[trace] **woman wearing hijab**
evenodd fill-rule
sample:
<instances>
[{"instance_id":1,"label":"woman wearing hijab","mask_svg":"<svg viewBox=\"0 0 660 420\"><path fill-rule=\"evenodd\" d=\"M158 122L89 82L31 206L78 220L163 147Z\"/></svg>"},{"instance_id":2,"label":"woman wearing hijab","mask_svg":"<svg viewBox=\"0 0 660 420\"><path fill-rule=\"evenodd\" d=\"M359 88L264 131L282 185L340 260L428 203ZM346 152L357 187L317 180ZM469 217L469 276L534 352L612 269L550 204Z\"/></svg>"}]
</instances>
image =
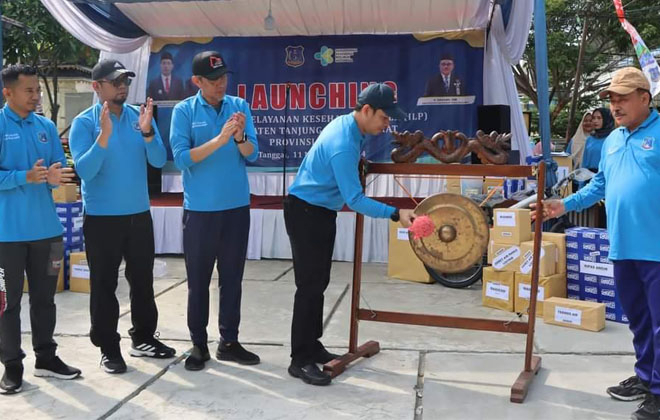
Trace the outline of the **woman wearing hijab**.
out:
<instances>
[{"instance_id":1,"label":"woman wearing hijab","mask_svg":"<svg viewBox=\"0 0 660 420\"><path fill-rule=\"evenodd\" d=\"M580 167L587 138L589 137L592 131L592 113L587 111L584 115L573 137L566 148L566 152L570 154L572 158L574 167Z\"/></svg>"},{"instance_id":2,"label":"woman wearing hijab","mask_svg":"<svg viewBox=\"0 0 660 420\"><path fill-rule=\"evenodd\" d=\"M598 108L592 112L592 127L594 131L586 140L581 162L580 167L586 168L597 174L603 144L605 139L615 129L614 121L608 108Z\"/></svg>"}]
</instances>

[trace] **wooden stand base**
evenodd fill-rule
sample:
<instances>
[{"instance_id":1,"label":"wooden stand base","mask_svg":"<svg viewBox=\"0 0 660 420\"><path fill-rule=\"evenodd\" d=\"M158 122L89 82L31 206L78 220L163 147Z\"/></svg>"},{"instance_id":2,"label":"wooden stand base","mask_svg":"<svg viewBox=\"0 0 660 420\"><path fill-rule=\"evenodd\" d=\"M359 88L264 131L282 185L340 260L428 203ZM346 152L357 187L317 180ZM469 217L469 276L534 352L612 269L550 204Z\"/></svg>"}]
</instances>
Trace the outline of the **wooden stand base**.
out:
<instances>
[{"instance_id":1,"label":"wooden stand base","mask_svg":"<svg viewBox=\"0 0 660 420\"><path fill-rule=\"evenodd\" d=\"M358 347L354 353L347 353L337 359L331 361L323 366L323 371L329 374L334 378L345 371L349 364L358 359L364 357L368 358L380 352L380 347L378 342L374 341L369 341Z\"/></svg>"},{"instance_id":2,"label":"wooden stand base","mask_svg":"<svg viewBox=\"0 0 660 420\"><path fill-rule=\"evenodd\" d=\"M531 371L522 371L513 385L511 391L510 401L516 403L523 403L534 376L537 374L541 367L541 358L537 356L532 356L531 365Z\"/></svg>"}]
</instances>

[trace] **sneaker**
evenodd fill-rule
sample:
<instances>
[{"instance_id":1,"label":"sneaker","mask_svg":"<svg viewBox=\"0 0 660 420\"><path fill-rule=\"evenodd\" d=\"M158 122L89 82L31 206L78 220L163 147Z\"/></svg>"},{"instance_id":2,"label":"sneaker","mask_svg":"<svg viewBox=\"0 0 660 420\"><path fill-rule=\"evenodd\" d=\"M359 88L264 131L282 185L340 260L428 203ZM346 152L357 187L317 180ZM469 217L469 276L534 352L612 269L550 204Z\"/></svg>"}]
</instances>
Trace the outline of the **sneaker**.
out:
<instances>
[{"instance_id":1,"label":"sneaker","mask_svg":"<svg viewBox=\"0 0 660 420\"><path fill-rule=\"evenodd\" d=\"M210 360L210 355L207 344L201 345L194 345L192 350L189 355L186 359L184 365L185 369L191 371L198 371L204 369L206 361Z\"/></svg>"},{"instance_id":2,"label":"sneaker","mask_svg":"<svg viewBox=\"0 0 660 420\"><path fill-rule=\"evenodd\" d=\"M23 366L21 362L17 363L12 363L5 366L5 371L0 382L0 394L7 394L5 395L15 394L21 391L22 387Z\"/></svg>"},{"instance_id":3,"label":"sneaker","mask_svg":"<svg viewBox=\"0 0 660 420\"><path fill-rule=\"evenodd\" d=\"M128 370L126 364L120 353L113 354L109 353L102 353L101 361L100 364L104 371L111 374L117 374L124 373Z\"/></svg>"},{"instance_id":4,"label":"sneaker","mask_svg":"<svg viewBox=\"0 0 660 420\"><path fill-rule=\"evenodd\" d=\"M133 342L129 354L134 357L168 358L174 357L176 353L176 349L167 346L154 337L139 343Z\"/></svg>"},{"instance_id":5,"label":"sneaker","mask_svg":"<svg viewBox=\"0 0 660 420\"><path fill-rule=\"evenodd\" d=\"M632 401L644 398L649 392L648 385L643 382L637 375L635 375L621 382L616 386L609 387L606 391L612 398L622 401Z\"/></svg>"},{"instance_id":6,"label":"sneaker","mask_svg":"<svg viewBox=\"0 0 660 420\"><path fill-rule=\"evenodd\" d=\"M315 363L313 363L303 366L299 366L293 363L291 363L288 369L288 372L292 377L299 378L305 383L318 386L325 386L331 384L331 376L321 371Z\"/></svg>"},{"instance_id":7,"label":"sneaker","mask_svg":"<svg viewBox=\"0 0 660 420\"><path fill-rule=\"evenodd\" d=\"M648 393L645 398L643 402L639 405L638 409L632 414L631 419L634 420L660 420L660 395L656 395Z\"/></svg>"},{"instance_id":8,"label":"sneaker","mask_svg":"<svg viewBox=\"0 0 660 420\"><path fill-rule=\"evenodd\" d=\"M226 342L221 339L216 354L216 359L224 361L233 361L243 365L255 365L260 363L260 359L259 356L243 348L239 342Z\"/></svg>"},{"instance_id":9,"label":"sneaker","mask_svg":"<svg viewBox=\"0 0 660 420\"><path fill-rule=\"evenodd\" d=\"M37 359L35 364L34 375L38 377L51 377L68 380L76 378L81 375L81 370L67 365L57 356L47 361Z\"/></svg>"}]
</instances>

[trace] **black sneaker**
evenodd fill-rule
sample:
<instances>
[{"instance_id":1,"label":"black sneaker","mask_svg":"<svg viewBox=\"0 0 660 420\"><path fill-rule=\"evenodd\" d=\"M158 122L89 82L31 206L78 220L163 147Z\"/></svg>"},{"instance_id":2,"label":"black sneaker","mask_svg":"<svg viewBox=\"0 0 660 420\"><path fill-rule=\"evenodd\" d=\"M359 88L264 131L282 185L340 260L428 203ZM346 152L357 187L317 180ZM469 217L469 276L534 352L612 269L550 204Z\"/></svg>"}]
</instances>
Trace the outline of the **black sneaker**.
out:
<instances>
[{"instance_id":1,"label":"black sneaker","mask_svg":"<svg viewBox=\"0 0 660 420\"><path fill-rule=\"evenodd\" d=\"M621 382L616 386L609 387L606 391L612 398L622 401L632 401L644 398L649 392L648 385L643 382L637 375L635 375Z\"/></svg>"},{"instance_id":2,"label":"black sneaker","mask_svg":"<svg viewBox=\"0 0 660 420\"><path fill-rule=\"evenodd\" d=\"M124 373L128 370L126 364L120 353L102 353L101 361L100 364L104 371L111 374L119 374Z\"/></svg>"},{"instance_id":3,"label":"black sneaker","mask_svg":"<svg viewBox=\"0 0 660 420\"><path fill-rule=\"evenodd\" d=\"M133 342L129 354L134 357L168 358L174 357L176 353L176 350L164 344L154 337L138 343Z\"/></svg>"},{"instance_id":4,"label":"black sneaker","mask_svg":"<svg viewBox=\"0 0 660 420\"><path fill-rule=\"evenodd\" d=\"M660 396L648 393L645 398L643 402L639 405L638 409L632 414L631 419L634 420L660 420Z\"/></svg>"},{"instance_id":5,"label":"black sneaker","mask_svg":"<svg viewBox=\"0 0 660 420\"><path fill-rule=\"evenodd\" d=\"M206 361L210 360L210 355L207 344L201 345L194 345L189 355L186 359L184 365L185 369L191 371L198 371L204 369Z\"/></svg>"},{"instance_id":6,"label":"black sneaker","mask_svg":"<svg viewBox=\"0 0 660 420\"><path fill-rule=\"evenodd\" d=\"M35 364L34 375L38 377L51 377L68 380L76 378L81 375L81 370L67 365L57 356L47 361L37 359Z\"/></svg>"},{"instance_id":7,"label":"black sneaker","mask_svg":"<svg viewBox=\"0 0 660 420\"><path fill-rule=\"evenodd\" d=\"M313 363L303 366L299 366L293 363L291 363L288 369L288 372L292 377L299 378L304 382L308 384L320 386L330 385L331 381L331 376L321 371L315 363Z\"/></svg>"},{"instance_id":8,"label":"black sneaker","mask_svg":"<svg viewBox=\"0 0 660 420\"><path fill-rule=\"evenodd\" d=\"M21 362L17 363L13 363L5 365L5 371L0 382L0 394L10 395L11 394L15 394L21 391L22 387L23 366Z\"/></svg>"},{"instance_id":9,"label":"black sneaker","mask_svg":"<svg viewBox=\"0 0 660 420\"><path fill-rule=\"evenodd\" d=\"M331 361L337 359L341 357L341 355L332 353L328 351L325 347L322 347L316 354L314 360L316 363L323 364L329 363Z\"/></svg>"},{"instance_id":10,"label":"black sneaker","mask_svg":"<svg viewBox=\"0 0 660 420\"><path fill-rule=\"evenodd\" d=\"M221 339L216 354L216 359L224 361L233 361L243 365L255 365L260 363L260 359L259 356L243 348L239 342L226 342Z\"/></svg>"}]
</instances>

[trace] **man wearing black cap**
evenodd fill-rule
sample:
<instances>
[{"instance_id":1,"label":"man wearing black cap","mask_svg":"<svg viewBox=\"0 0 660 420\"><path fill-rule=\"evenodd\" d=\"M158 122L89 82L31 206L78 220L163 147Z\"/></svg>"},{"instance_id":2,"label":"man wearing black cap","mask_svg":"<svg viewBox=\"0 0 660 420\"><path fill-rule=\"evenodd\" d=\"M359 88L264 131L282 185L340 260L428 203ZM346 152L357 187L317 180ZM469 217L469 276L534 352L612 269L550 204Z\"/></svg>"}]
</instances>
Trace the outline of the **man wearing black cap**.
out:
<instances>
[{"instance_id":1,"label":"man wearing black cap","mask_svg":"<svg viewBox=\"0 0 660 420\"><path fill-rule=\"evenodd\" d=\"M354 211L376 218L390 218L406 227L412 223L413 210L400 210L366 197L363 192L358 175L358 166L366 135L378 135L389 126L390 118L402 120L407 116L397 105L395 92L387 84L371 84L359 94L357 105L353 112L336 118L324 128L304 159L284 204L285 223L292 250L296 288L292 325L292 361L288 370L289 374L313 385L329 385L331 377L320 370L316 364L324 364L338 357L328 352L320 341L322 333L324 292L328 285L335 239L337 212L346 204Z\"/></svg>"},{"instance_id":2,"label":"man wearing black cap","mask_svg":"<svg viewBox=\"0 0 660 420\"><path fill-rule=\"evenodd\" d=\"M185 98L183 82L182 80L173 75L172 72L174 65L172 54L169 52L163 52L160 57L160 69L161 71L157 78L153 79L150 83L147 90L147 96L156 101L167 100L177 100Z\"/></svg>"},{"instance_id":3,"label":"man wearing black cap","mask_svg":"<svg viewBox=\"0 0 660 420\"><path fill-rule=\"evenodd\" d=\"M170 141L175 163L183 171L184 197L184 224L183 237L188 286L188 325L194 347L185 363L187 370L202 370L209 358L207 326L209 317L209 284L216 261L220 285L220 303L219 328L221 337L216 355L218 359L249 365L257 364L261 361L257 355L244 349L238 341L243 272L246 257L250 222L250 194L245 162L256 160L258 153L257 138L248 104L242 98L226 95L229 71L223 57L217 51L205 51L196 55L192 62L193 82L200 89L197 94L177 104L173 110Z\"/></svg>"},{"instance_id":4,"label":"man wearing black cap","mask_svg":"<svg viewBox=\"0 0 660 420\"><path fill-rule=\"evenodd\" d=\"M448 96L458 96L465 95L465 87L462 80L454 75L454 60L452 55L445 54L440 57L439 67L440 73L433 76L427 81L425 92L423 96L427 97Z\"/></svg>"},{"instance_id":5,"label":"man wearing black cap","mask_svg":"<svg viewBox=\"0 0 660 420\"><path fill-rule=\"evenodd\" d=\"M132 328L128 331L132 339L131 356L140 357L168 358L174 356L175 351L155 338L158 317L153 288L154 238L147 184L147 160L152 166L161 167L166 163L166 151L152 117L153 109L152 98L147 98L146 104L139 107L125 104L131 80L135 75L116 60L104 59L92 68L93 87L99 98L99 103L82 112L73 120L70 138L70 146L76 170L82 181L82 193L85 212L83 227L87 260L90 270L90 301L91 323L90 337L93 344L101 348L101 366L107 373L123 373L127 369L119 347L120 336L117 332L119 312L119 304L115 295L118 281L118 271L123 257L126 262L125 274L130 286Z\"/></svg>"}]
</instances>

